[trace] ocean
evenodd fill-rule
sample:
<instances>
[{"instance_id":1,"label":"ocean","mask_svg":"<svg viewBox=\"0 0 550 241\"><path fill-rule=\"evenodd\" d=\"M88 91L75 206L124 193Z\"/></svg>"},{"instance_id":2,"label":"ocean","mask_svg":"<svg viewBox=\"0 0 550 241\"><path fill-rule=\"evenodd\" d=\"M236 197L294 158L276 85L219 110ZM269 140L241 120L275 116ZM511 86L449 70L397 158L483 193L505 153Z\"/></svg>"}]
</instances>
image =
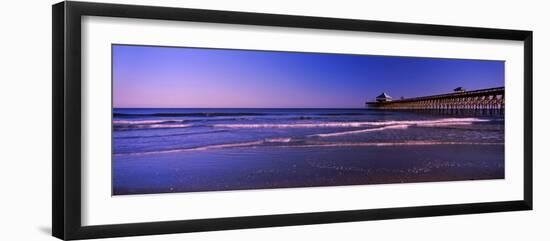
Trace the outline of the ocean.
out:
<instances>
[{"instance_id":1,"label":"ocean","mask_svg":"<svg viewBox=\"0 0 550 241\"><path fill-rule=\"evenodd\" d=\"M504 117L500 115L454 115L425 112L404 112L363 109L266 109L114 108L112 124L112 195L257 189L403 183L496 179L504 179Z\"/></svg>"}]
</instances>

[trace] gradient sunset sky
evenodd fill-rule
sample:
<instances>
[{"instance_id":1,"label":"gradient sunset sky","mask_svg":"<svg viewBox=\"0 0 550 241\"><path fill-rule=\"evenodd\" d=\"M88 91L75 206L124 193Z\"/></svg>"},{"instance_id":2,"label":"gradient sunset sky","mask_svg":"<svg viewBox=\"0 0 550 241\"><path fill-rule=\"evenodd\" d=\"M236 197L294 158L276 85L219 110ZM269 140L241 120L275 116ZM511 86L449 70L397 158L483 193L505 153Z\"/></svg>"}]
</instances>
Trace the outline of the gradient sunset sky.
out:
<instances>
[{"instance_id":1,"label":"gradient sunset sky","mask_svg":"<svg viewBox=\"0 0 550 241\"><path fill-rule=\"evenodd\" d=\"M372 100L383 91L395 98L421 96L452 92L454 88L461 86L469 90L504 86L504 61L471 60L332 54L255 51L143 46L113 45L113 107L118 108L166 108L170 107L193 108L363 108L365 101Z\"/></svg>"}]
</instances>

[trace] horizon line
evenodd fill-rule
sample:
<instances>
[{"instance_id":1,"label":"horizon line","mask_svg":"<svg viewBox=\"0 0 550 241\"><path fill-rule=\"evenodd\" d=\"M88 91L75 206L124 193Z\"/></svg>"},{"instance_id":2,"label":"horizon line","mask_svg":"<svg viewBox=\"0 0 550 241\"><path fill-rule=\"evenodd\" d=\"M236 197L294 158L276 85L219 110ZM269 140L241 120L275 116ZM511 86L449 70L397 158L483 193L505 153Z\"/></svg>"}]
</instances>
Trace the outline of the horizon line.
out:
<instances>
[{"instance_id":1,"label":"horizon line","mask_svg":"<svg viewBox=\"0 0 550 241\"><path fill-rule=\"evenodd\" d=\"M366 109L368 108L362 107L114 107L113 105L112 109L179 109L232 109Z\"/></svg>"}]
</instances>

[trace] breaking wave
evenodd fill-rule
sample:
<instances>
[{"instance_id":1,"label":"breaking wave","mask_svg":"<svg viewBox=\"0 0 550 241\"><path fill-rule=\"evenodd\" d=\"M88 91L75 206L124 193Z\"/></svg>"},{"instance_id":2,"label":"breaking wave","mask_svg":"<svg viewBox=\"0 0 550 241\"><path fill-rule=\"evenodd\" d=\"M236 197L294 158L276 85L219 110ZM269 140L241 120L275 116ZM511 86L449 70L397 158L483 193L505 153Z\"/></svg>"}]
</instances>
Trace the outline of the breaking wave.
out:
<instances>
[{"instance_id":1,"label":"breaking wave","mask_svg":"<svg viewBox=\"0 0 550 241\"><path fill-rule=\"evenodd\" d=\"M431 120L401 121L374 121L352 122L335 122L313 123L299 123L277 124L266 123L262 124L214 124L213 127L232 128L327 128L350 127L380 126L406 125L427 126L425 127L434 126L457 125L471 124L474 122L485 122L490 120L475 118L443 118L445 119Z\"/></svg>"},{"instance_id":2,"label":"breaking wave","mask_svg":"<svg viewBox=\"0 0 550 241\"><path fill-rule=\"evenodd\" d=\"M356 134L371 132L387 130L388 129L405 129L409 127L409 125L401 124L397 125L390 125L383 127L367 129L340 132L323 134L317 134L311 135L309 136L326 137L341 136L345 135Z\"/></svg>"},{"instance_id":3,"label":"breaking wave","mask_svg":"<svg viewBox=\"0 0 550 241\"><path fill-rule=\"evenodd\" d=\"M191 127L191 124L186 124L187 120L113 120L113 129L116 130L140 129L146 129L167 128L182 128Z\"/></svg>"},{"instance_id":4,"label":"breaking wave","mask_svg":"<svg viewBox=\"0 0 550 241\"><path fill-rule=\"evenodd\" d=\"M204 123L198 124L190 124L193 120L113 120L113 124L114 130L148 129L163 128L185 128L197 126L204 126L216 128L350 128L373 127L383 126L379 129L370 129L342 132L342 134L351 134L360 133L390 129L403 129L410 126L429 127L437 127L459 125L469 125L475 122L485 122L490 120L475 118L442 118L444 119L431 120L399 121L372 121L350 122L329 122L307 123L256 123L252 124L248 123L236 124L212 124L208 125ZM328 136L339 135L336 133L332 134L318 134L318 136Z\"/></svg>"},{"instance_id":5,"label":"breaking wave","mask_svg":"<svg viewBox=\"0 0 550 241\"><path fill-rule=\"evenodd\" d=\"M294 139L290 138L267 138L263 141L270 143L287 143L292 141Z\"/></svg>"}]
</instances>

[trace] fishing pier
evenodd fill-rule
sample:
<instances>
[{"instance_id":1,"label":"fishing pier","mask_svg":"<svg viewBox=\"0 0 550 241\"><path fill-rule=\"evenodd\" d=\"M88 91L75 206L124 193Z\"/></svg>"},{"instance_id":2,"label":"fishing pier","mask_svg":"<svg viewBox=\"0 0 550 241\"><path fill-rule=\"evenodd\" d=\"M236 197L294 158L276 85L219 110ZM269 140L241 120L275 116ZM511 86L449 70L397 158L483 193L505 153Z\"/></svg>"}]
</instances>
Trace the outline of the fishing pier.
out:
<instances>
[{"instance_id":1,"label":"fishing pier","mask_svg":"<svg viewBox=\"0 0 550 241\"><path fill-rule=\"evenodd\" d=\"M444 111L463 110L488 110L503 111L505 102L504 93L504 87L500 87L467 91L463 87L458 87L451 93L442 94L409 98L402 98L395 100L389 95L387 93L383 93L376 98L375 101L367 102L365 103L366 107L371 109L392 110L440 110Z\"/></svg>"}]
</instances>

